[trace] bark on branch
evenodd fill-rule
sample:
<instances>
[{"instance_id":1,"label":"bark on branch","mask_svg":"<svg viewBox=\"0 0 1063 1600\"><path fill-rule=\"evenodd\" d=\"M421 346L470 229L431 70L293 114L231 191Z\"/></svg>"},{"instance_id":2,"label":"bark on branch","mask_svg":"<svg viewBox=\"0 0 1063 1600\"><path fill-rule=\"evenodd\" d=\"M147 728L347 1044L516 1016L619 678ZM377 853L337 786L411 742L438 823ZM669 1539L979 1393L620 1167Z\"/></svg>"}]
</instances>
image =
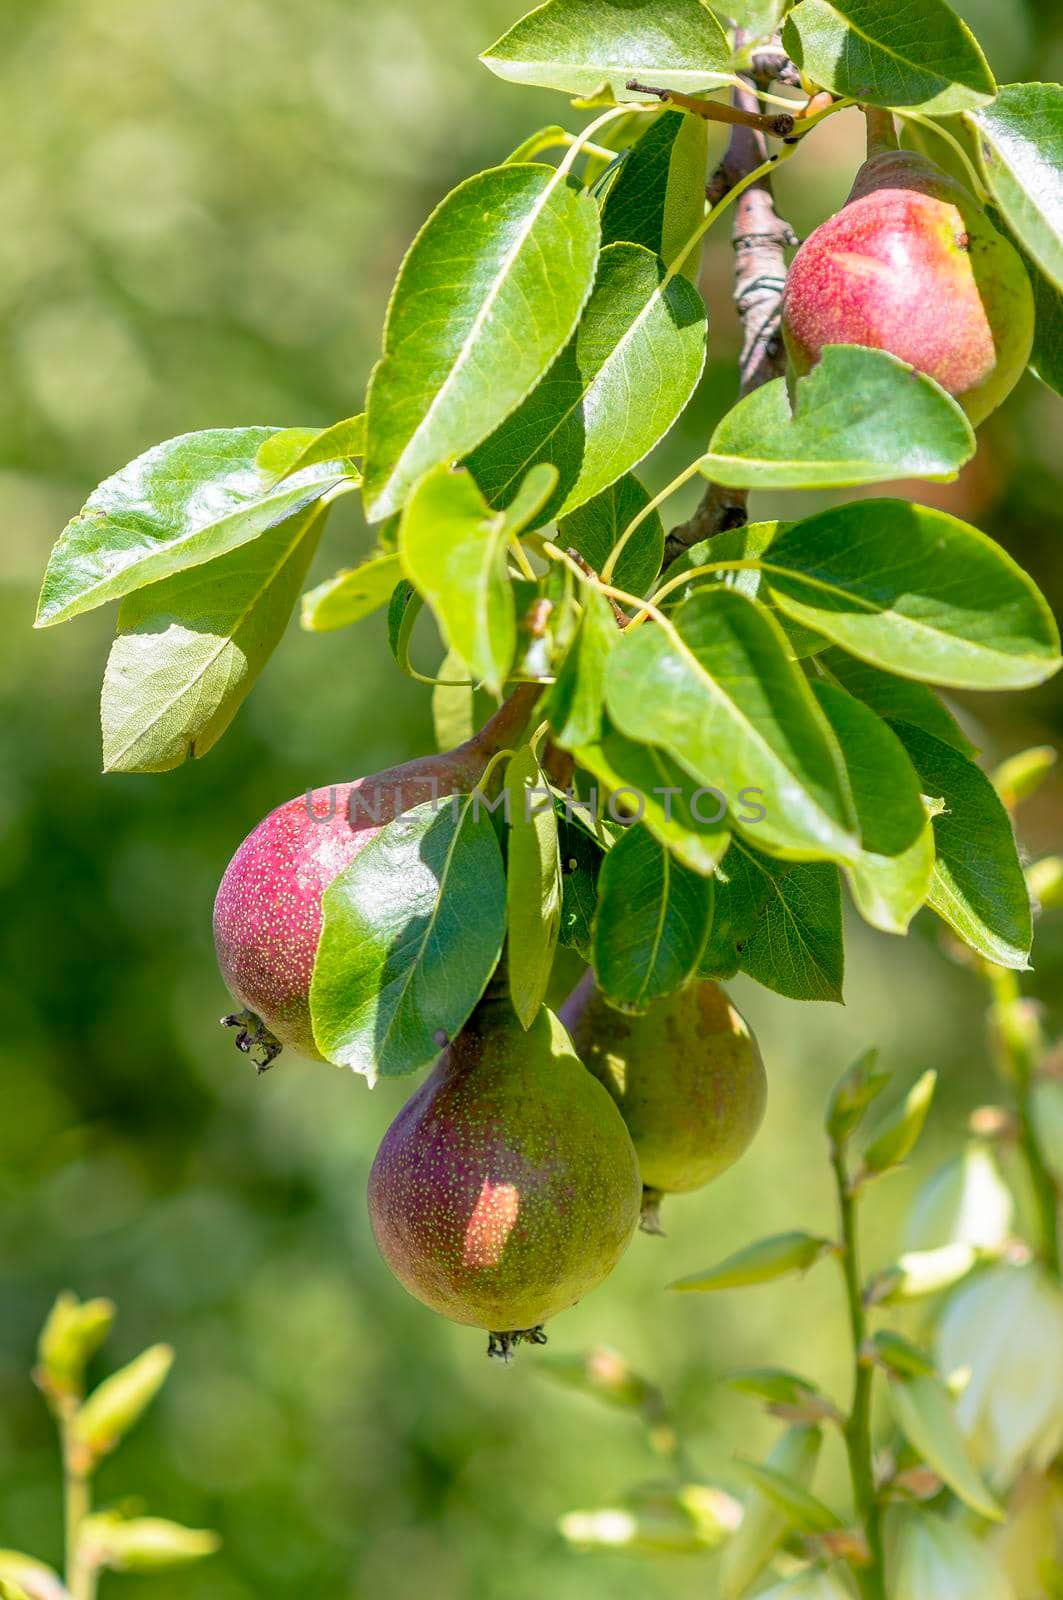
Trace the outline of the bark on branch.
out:
<instances>
[{"instance_id":1,"label":"bark on branch","mask_svg":"<svg viewBox=\"0 0 1063 1600\"><path fill-rule=\"evenodd\" d=\"M786 275L785 249L799 242L787 222L776 212L770 179L762 178L736 200L733 231L735 287L734 297L744 333L739 363L741 397L781 374L785 368L785 353L781 332L781 304ZM664 553L665 568L694 543L746 522L748 492L710 483L692 517L669 532ZM718 203L738 182L766 159L764 135L747 126L734 126L725 156L705 188L710 205ZM733 99L741 110L755 110L758 103L750 91L736 88Z\"/></svg>"}]
</instances>

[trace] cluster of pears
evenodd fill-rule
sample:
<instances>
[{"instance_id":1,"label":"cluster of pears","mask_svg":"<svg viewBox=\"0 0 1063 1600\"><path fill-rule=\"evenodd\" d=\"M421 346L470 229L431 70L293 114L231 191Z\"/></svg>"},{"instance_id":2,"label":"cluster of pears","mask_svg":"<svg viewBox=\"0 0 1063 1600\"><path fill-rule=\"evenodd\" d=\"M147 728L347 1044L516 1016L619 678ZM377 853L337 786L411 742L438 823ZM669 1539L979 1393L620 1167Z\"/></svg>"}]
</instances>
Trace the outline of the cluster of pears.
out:
<instances>
[{"instance_id":1,"label":"cluster of pears","mask_svg":"<svg viewBox=\"0 0 1063 1600\"><path fill-rule=\"evenodd\" d=\"M1016 248L996 230L970 190L921 154L895 147L891 120L869 113L869 154L842 209L814 230L796 254L789 270L782 307L783 334L790 358L799 375L808 372L828 344L853 344L882 349L935 379L964 408L972 425L980 423L1012 390L1029 360L1034 332L1034 300L1028 276Z\"/></svg>"},{"instance_id":2,"label":"cluster of pears","mask_svg":"<svg viewBox=\"0 0 1063 1600\"><path fill-rule=\"evenodd\" d=\"M633 1017L610 1008L589 973L556 1016L545 1007L526 1031L518 1021L502 982L496 980L383 1137L369 1177L368 1203L373 1232L386 1263L411 1294L450 1319L488 1331L490 1353L505 1356L520 1341L542 1342L542 1325L602 1281L619 1261L640 1222L654 1232L661 1194L699 1189L735 1161L749 1144L763 1116L766 1078L754 1037L716 984L701 980ZM354 783L296 798L272 812L241 845L224 874L215 905L215 942L224 981L247 1010L225 1021L240 1025L240 1046L272 1057L283 1045L315 1058L308 991L321 927L321 896L333 879L387 820L425 799L471 789L528 709L510 700L478 736L449 754L426 758ZM380 806L350 808L352 796L380 795Z\"/></svg>"}]
</instances>

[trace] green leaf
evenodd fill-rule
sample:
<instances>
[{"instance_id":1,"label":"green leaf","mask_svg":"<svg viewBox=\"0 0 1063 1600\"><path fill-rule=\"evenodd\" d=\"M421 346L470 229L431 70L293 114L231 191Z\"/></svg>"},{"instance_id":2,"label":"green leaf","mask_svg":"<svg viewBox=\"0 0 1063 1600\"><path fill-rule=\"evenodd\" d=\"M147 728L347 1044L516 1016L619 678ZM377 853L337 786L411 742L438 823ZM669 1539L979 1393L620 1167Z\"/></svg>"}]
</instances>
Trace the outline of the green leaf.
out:
<instances>
[{"instance_id":1,"label":"green leaf","mask_svg":"<svg viewBox=\"0 0 1063 1600\"><path fill-rule=\"evenodd\" d=\"M216 1553L222 1544L220 1539L214 1532L188 1528L164 1519L145 1517L125 1519L115 1514L104 1513L84 1519L80 1536L92 1552L98 1565L113 1571L151 1574L176 1569Z\"/></svg>"},{"instance_id":2,"label":"green leaf","mask_svg":"<svg viewBox=\"0 0 1063 1600\"><path fill-rule=\"evenodd\" d=\"M657 116L633 146L609 192L602 214L602 247L619 241L642 245L671 266L686 246L704 216L708 121L698 116L669 110ZM699 264L696 251L690 252L680 266L686 276L696 281Z\"/></svg>"},{"instance_id":3,"label":"green leaf","mask_svg":"<svg viewBox=\"0 0 1063 1600\"><path fill-rule=\"evenodd\" d=\"M903 934L930 891L934 864L934 841L930 819L922 801L919 780L899 738L875 712L834 684L814 682L812 688L844 754L861 835L862 851L845 869L855 903L865 920L882 931Z\"/></svg>"},{"instance_id":4,"label":"green leaf","mask_svg":"<svg viewBox=\"0 0 1063 1600\"><path fill-rule=\"evenodd\" d=\"M825 1122L827 1133L833 1143L841 1145L852 1135L868 1108L887 1086L891 1077L891 1071L880 1064L877 1050L872 1049L865 1052L850 1066L834 1088L828 1106Z\"/></svg>"},{"instance_id":5,"label":"green leaf","mask_svg":"<svg viewBox=\"0 0 1063 1600\"><path fill-rule=\"evenodd\" d=\"M974 436L962 409L935 381L884 351L853 345L827 345L812 372L797 381L793 409L785 377L766 383L738 402L717 426L699 466L705 476L725 486L752 488L829 488L916 477L949 482L975 451Z\"/></svg>"},{"instance_id":6,"label":"green leaf","mask_svg":"<svg viewBox=\"0 0 1063 1600\"><path fill-rule=\"evenodd\" d=\"M469 457L468 463L487 499L494 505L507 504L524 473L537 462L551 461L559 471L559 488L539 516L542 523L568 514L632 469L671 428L695 389L705 361L707 315L699 291L678 271L638 244L613 244L601 252L594 289L570 343L522 405Z\"/></svg>"},{"instance_id":7,"label":"green leaf","mask_svg":"<svg viewBox=\"0 0 1063 1600\"><path fill-rule=\"evenodd\" d=\"M410 675L409 649L413 630L418 616L423 607L423 601L412 585L403 579L396 585L388 605L387 618L387 628L389 647L401 670Z\"/></svg>"},{"instance_id":8,"label":"green leaf","mask_svg":"<svg viewBox=\"0 0 1063 1600\"><path fill-rule=\"evenodd\" d=\"M504 165L526 164L535 160L544 150L564 147L570 143L572 137L560 124L547 124L524 139L507 157Z\"/></svg>"},{"instance_id":9,"label":"green leaf","mask_svg":"<svg viewBox=\"0 0 1063 1600\"><path fill-rule=\"evenodd\" d=\"M1026 970L1032 938L1030 896L1017 852L1011 820L988 778L980 769L949 746L907 723L892 723L917 770L924 794L944 801L945 809L934 818L936 861L928 904L970 947L997 964L1018 970Z\"/></svg>"},{"instance_id":10,"label":"green leaf","mask_svg":"<svg viewBox=\"0 0 1063 1600\"><path fill-rule=\"evenodd\" d=\"M437 751L450 751L474 736L475 731L475 689L469 678L469 669L455 651L449 651L440 665L437 683L433 686L431 699L433 727Z\"/></svg>"},{"instance_id":11,"label":"green leaf","mask_svg":"<svg viewBox=\"0 0 1063 1600\"><path fill-rule=\"evenodd\" d=\"M719 1576L721 1600L736 1600L745 1595L757 1577L768 1565L788 1535L788 1524L774 1503L760 1491L754 1491L747 1505L739 1529L723 1549ZM798 1426L789 1429L780 1437L767 1459L766 1466L807 1488L814 1477L822 1441L819 1427Z\"/></svg>"},{"instance_id":12,"label":"green leaf","mask_svg":"<svg viewBox=\"0 0 1063 1600\"><path fill-rule=\"evenodd\" d=\"M38 1367L34 1374L35 1380L51 1401L79 1396L83 1388L85 1367L107 1337L112 1327L116 1311L114 1303L102 1297L82 1302L71 1291L60 1292L46 1319L38 1341Z\"/></svg>"},{"instance_id":13,"label":"green leaf","mask_svg":"<svg viewBox=\"0 0 1063 1600\"><path fill-rule=\"evenodd\" d=\"M524 746L507 765L505 781L509 825L507 867L507 965L510 995L516 1015L524 1027L529 1028L545 999L560 929L562 902L561 869L556 815L548 784L531 747Z\"/></svg>"},{"instance_id":14,"label":"green leaf","mask_svg":"<svg viewBox=\"0 0 1063 1600\"><path fill-rule=\"evenodd\" d=\"M789 1526L800 1532L812 1535L822 1534L840 1528L842 1523L835 1513L802 1485L775 1469L738 1458L735 1463L736 1470L750 1485L758 1490L779 1512Z\"/></svg>"},{"instance_id":15,"label":"green leaf","mask_svg":"<svg viewBox=\"0 0 1063 1600\"><path fill-rule=\"evenodd\" d=\"M600 574L613 548L629 524L648 504L650 496L638 479L629 472L559 521L557 542L562 549L575 549L596 573ZM611 581L619 588L640 597L647 591L659 572L663 555L664 533L660 514L654 510L641 524L622 551Z\"/></svg>"},{"instance_id":16,"label":"green leaf","mask_svg":"<svg viewBox=\"0 0 1063 1600\"><path fill-rule=\"evenodd\" d=\"M0 1549L0 1597L4 1600L70 1600L68 1593L54 1569L32 1557L15 1550Z\"/></svg>"},{"instance_id":17,"label":"green leaf","mask_svg":"<svg viewBox=\"0 0 1063 1600\"><path fill-rule=\"evenodd\" d=\"M566 815L564 809L559 807L557 813L562 880L562 901L559 943L563 946L575 949L590 962L593 921L597 905L597 883L605 853L601 845L591 838L584 828Z\"/></svg>"},{"instance_id":18,"label":"green leaf","mask_svg":"<svg viewBox=\"0 0 1063 1600\"><path fill-rule=\"evenodd\" d=\"M605 663L620 636L615 618L605 598L597 588L589 586L583 590L584 613L575 637L564 658L554 684L546 696L542 710L551 722L555 742L562 748L571 750L598 740L602 722Z\"/></svg>"},{"instance_id":19,"label":"green leaf","mask_svg":"<svg viewBox=\"0 0 1063 1600\"><path fill-rule=\"evenodd\" d=\"M1059 178L1063 162L1063 86L1049 82L1003 85L994 103L967 114L975 131L986 183L1019 242L1051 284L1063 289L1063 195Z\"/></svg>"},{"instance_id":20,"label":"green leaf","mask_svg":"<svg viewBox=\"0 0 1063 1600\"><path fill-rule=\"evenodd\" d=\"M441 466L428 473L417 485L404 511L400 532L400 557L406 574L433 609L450 648L466 662L473 676L493 693L499 693L512 666L517 642L515 602L508 570L508 547L513 529L508 515L490 511L469 472ZM545 487L546 468L539 485Z\"/></svg>"},{"instance_id":21,"label":"green leaf","mask_svg":"<svg viewBox=\"0 0 1063 1600\"><path fill-rule=\"evenodd\" d=\"M77 1411L70 1425L70 1436L76 1448L86 1453L93 1464L116 1447L148 1408L166 1381L173 1363L174 1353L170 1346L161 1344L149 1348L128 1364L102 1381Z\"/></svg>"},{"instance_id":22,"label":"green leaf","mask_svg":"<svg viewBox=\"0 0 1063 1600\"><path fill-rule=\"evenodd\" d=\"M321 463L276 486L256 462L260 446L280 430L262 427L189 433L155 447L100 485L64 531L52 551L41 592L36 626L50 626L232 551L318 502L344 475Z\"/></svg>"},{"instance_id":23,"label":"green leaf","mask_svg":"<svg viewBox=\"0 0 1063 1600\"><path fill-rule=\"evenodd\" d=\"M931 1376L935 1375L934 1363L929 1354L893 1330L880 1328L872 1337L871 1342L877 1359L887 1370L904 1378Z\"/></svg>"},{"instance_id":24,"label":"green leaf","mask_svg":"<svg viewBox=\"0 0 1063 1600\"><path fill-rule=\"evenodd\" d=\"M893 1581L892 1600L970 1600L1018 1600L1018 1593L1005 1569L1019 1563L1026 1571L1028 1557L1039 1569L1040 1580L1030 1579L1036 1586L1030 1589L1023 1583L1022 1596L1039 1596L1046 1600L1060 1600L1059 1576L1051 1576L1054 1567L1061 1572L1049 1556L1043 1564L1036 1559L1038 1521L1026 1522L1027 1517L1039 1518L1036 1499L1039 1490L1035 1487L1030 1502L1023 1496L1017 1505L1014 1521L1002 1541L986 1540L961 1522L914 1509L897 1514L891 1535Z\"/></svg>"},{"instance_id":25,"label":"green leaf","mask_svg":"<svg viewBox=\"0 0 1063 1600\"><path fill-rule=\"evenodd\" d=\"M813 1383L798 1374L779 1368L762 1367L739 1369L723 1374L721 1381L730 1389L756 1397L771 1405L789 1407L797 1406L818 1395L819 1391Z\"/></svg>"},{"instance_id":26,"label":"green leaf","mask_svg":"<svg viewBox=\"0 0 1063 1600\"><path fill-rule=\"evenodd\" d=\"M991 782L1009 812L1038 792L1057 764L1058 756L1056 749L1050 745L1040 745L1028 748L1004 760L991 773Z\"/></svg>"},{"instance_id":27,"label":"green leaf","mask_svg":"<svg viewBox=\"0 0 1063 1600\"><path fill-rule=\"evenodd\" d=\"M361 620L388 603L401 576L400 560L396 552L376 556L356 567L342 570L303 595L301 606L301 626L308 631L328 631L347 626Z\"/></svg>"},{"instance_id":28,"label":"green leaf","mask_svg":"<svg viewBox=\"0 0 1063 1600\"><path fill-rule=\"evenodd\" d=\"M764 1284L795 1273L805 1273L816 1263L835 1252L836 1246L828 1239L800 1231L793 1231L764 1238L734 1253L717 1266L678 1280L669 1285L671 1289L681 1291L714 1292L727 1289Z\"/></svg>"},{"instance_id":29,"label":"green leaf","mask_svg":"<svg viewBox=\"0 0 1063 1600\"><path fill-rule=\"evenodd\" d=\"M643 1012L652 1000L679 990L695 974L712 919L713 882L680 866L643 827L633 825L607 854L600 876L598 908L593 930L592 963L600 987L613 1005L624 1011Z\"/></svg>"},{"instance_id":30,"label":"green leaf","mask_svg":"<svg viewBox=\"0 0 1063 1600\"><path fill-rule=\"evenodd\" d=\"M713 874L731 842L724 801L717 795L705 794L668 754L650 746L637 744L615 730L606 718L595 741L574 748L575 759L615 798L617 809L626 802L646 828L685 867L704 876Z\"/></svg>"},{"instance_id":31,"label":"green leaf","mask_svg":"<svg viewBox=\"0 0 1063 1600\"><path fill-rule=\"evenodd\" d=\"M972 759L978 750L966 737L955 718L931 688L921 682L896 676L848 654L837 647L832 646L818 655L817 666L826 670L832 679L883 717L912 723Z\"/></svg>"},{"instance_id":32,"label":"green leaf","mask_svg":"<svg viewBox=\"0 0 1063 1600\"><path fill-rule=\"evenodd\" d=\"M654 1483L640 1486L625 1496L622 1505L567 1513L558 1520L558 1528L565 1540L579 1549L645 1553L651 1555L699 1554L718 1548L739 1523L741 1506L723 1491L697 1482L684 1484Z\"/></svg>"},{"instance_id":33,"label":"green leaf","mask_svg":"<svg viewBox=\"0 0 1063 1600\"><path fill-rule=\"evenodd\" d=\"M389 306L382 357L373 372L368 395L365 497L369 519L376 521L401 508L418 478L430 469L462 457L488 436L525 397L567 343L592 286L599 245L598 210L591 196L557 170L542 164L500 166L472 177L447 196L422 229L403 262Z\"/></svg>"},{"instance_id":34,"label":"green leaf","mask_svg":"<svg viewBox=\"0 0 1063 1600\"><path fill-rule=\"evenodd\" d=\"M809 79L832 92L876 105L904 107L942 115L985 104L997 92L994 78L973 33L943 0L922 0L918 8L901 8L883 0L803 0L788 15L783 31L783 46Z\"/></svg>"},{"instance_id":35,"label":"green leaf","mask_svg":"<svg viewBox=\"0 0 1063 1600\"><path fill-rule=\"evenodd\" d=\"M778 26L786 9L788 0L728 0L727 14L749 37L749 42L753 43L769 39Z\"/></svg>"},{"instance_id":36,"label":"green leaf","mask_svg":"<svg viewBox=\"0 0 1063 1600\"><path fill-rule=\"evenodd\" d=\"M284 633L323 526L323 508L315 505L214 561L175 575L126 597L119 610L117 630L104 677L101 706L104 770L110 772L163 772L208 753L224 734Z\"/></svg>"},{"instance_id":37,"label":"green leaf","mask_svg":"<svg viewBox=\"0 0 1063 1600\"><path fill-rule=\"evenodd\" d=\"M905 1161L917 1142L925 1124L937 1082L937 1073L931 1070L922 1074L901 1103L887 1118L864 1153L861 1177L873 1176L887 1172Z\"/></svg>"},{"instance_id":38,"label":"green leaf","mask_svg":"<svg viewBox=\"0 0 1063 1600\"><path fill-rule=\"evenodd\" d=\"M592 97L604 88L618 101L635 98L625 87L631 78L688 93L728 83L731 72L729 43L713 13L697 0L550 0L523 18L480 57L493 73L508 81L556 89L573 96Z\"/></svg>"},{"instance_id":39,"label":"green leaf","mask_svg":"<svg viewBox=\"0 0 1063 1600\"><path fill-rule=\"evenodd\" d=\"M363 457L365 446L365 416L360 414L322 429L294 428L283 430L265 441L258 451L258 466L279 478L286 477L318 463L335 462L342 466L347 474L360 480L360 475L354 467L355 460Z\"/></svg>"},{"instance_id":40,"label":"green leaf","mask_svg":"<svg viewBox=\"0 0 1063 1600\"><path fill-rule=\"evenodd\" d=\"M795 1000L841 1002L844 971L844 945L840 884L837 870L832 864L786 862L762 855L737 840L717 870L713 925L700 968L704 976L728 977L740 970L769 989Z\"/></svg>"},{"instance_id":41,"label":"green leaf","mask_svg":"<svg viewBox=\"0 0 1063 1600\"><path fill-rule=\"evenodd\" d=\"M936 1377L926 1375L893 1382L888 1387L898 1425L915 1450L964 1503L980 1515L995 1521L1003 1520L1003 1511L987 1488L972 1462L950 1398L944 1386Z\"/></svg>"},{"instance_id":42,"label":"green leaf","mask_svg":"<svg viewBox=\"0 0 1063 1600\"><path fill-rule=\"evenodd\" d=\"M1038 271L1027 257L1026 264L1030 275L1035 305L1035 331L1029 367L1039 379L1058 394L1063 396L1063 294Z\"/></svg>"},{"instance_id":43,"label":"green leaf","mask_svg":"<svg viewBox=\"0 0 1063 1600\"><path fill-rule=\"evenodd\" d=\"M878 1275L874 1295L875 1304L886 1305L921 1298L951 1288L969 1274L979 1262L979 1252L972 1244L956 1242L926 1250L906 1252L896 1262Z\"/></svg>"},{"instance_id":44,"label":"green leaf","mask_svg":"<svg viewBox=\"0 0 1063 1600\"><path fill-rule=\"evenodd\" d=\"M773 521L765 521L727 530L689 547L669 568L665 576L668 586L675 584L659 603L667 611L672 611L694 592L710 583L719 583L735 589L769 609L785 634L789 654L798 659L823 651L829 646L826 639L792 620L777 608L767 581L767 574L761 570L761 559L781 532L791 525ZM705 573L706 566L717 570Z\"/></svg>"},{"instance_id":45,"label":"green leaf","mask_svg":"<svg viewBox=\"0 0 1063 1600\"><path fill-rule=\"evenodd\" d=\"M719 789L727 797L735 826L765 850L797 857L850 859L859 848L840 752L803 676L789 658L781 630L764 609L735 590L716 585L697 591L674 613L672 630L648 623L622 634L606 665L605 700L611 721L627 737L665 749L701 784ZM736 804L740 791L754 791L765 813L761 821L746 823Z\"/></svg>"},{"instance_id":46,"label":"green leaf","mask_svg":"<svg viewBox=\"0 0 1063 1600\"><path fill-rule=\"evenodd\" d=\"M421 804L381 829L327 889L322 901L323 925L310 992L315 1037L325 1057L369 1077L402 1075L426 1065L466 1021L483 993L501 954L506 916L505 874L497 835L481 793Z\"/></svg>"},{"instance_id":47,"label":"green leaf","mask_svg":"<svg viewBox=\"0 0 1063 1600\"><path fill-rule=\"evenodd\" d=\"M1060 665L1058 630L1048 605L1031 580L999 546L976 529L943 512L906 502L884 499L850 503L785 527L760 557L774 600L788 615L874 665L901 675L972 690L1029 687L1052 675Z\"/></svg>"}]
</instances>

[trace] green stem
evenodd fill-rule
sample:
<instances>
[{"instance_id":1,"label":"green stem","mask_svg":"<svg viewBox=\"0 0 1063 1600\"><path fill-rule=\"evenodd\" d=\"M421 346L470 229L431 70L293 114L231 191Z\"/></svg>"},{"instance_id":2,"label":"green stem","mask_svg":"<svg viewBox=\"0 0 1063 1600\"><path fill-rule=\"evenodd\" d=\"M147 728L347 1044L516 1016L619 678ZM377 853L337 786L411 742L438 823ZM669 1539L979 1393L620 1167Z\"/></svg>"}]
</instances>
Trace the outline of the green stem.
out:
<instances>
[{"instance_id":1,"label":"green stem","mask_svg":"<svg viewBox=\"0 0 1063 1600\"><path fill-rule=\"evenodd\" d=\"M855 1507L865 1532L871 1563L854 1571L862 1600L887 1600L880 1507L874 1483L871 1432L871 1409L874 1369L864 1355L867 1327L861 1280L856 1202L840 1146L832 1146L831 1162L836 1184L841 1228L841 1262L846 1291L854 1365L854 1380L850 1414L844 1428Z\"/></svg>"},{"instance_id":2,"label":"green stem","mask_svg":"<svg viewBox=\"0 0 1063 1600\"><path fill-rule=\"evenodd\" d=\"M1024 1001L1019 978L1013 970L988 965L986 970L998 1019L997 1035L1009 1077L1014 1087L1019 1130L1018 1146L1027 1167L1037 1216L1037 1254L1042 1263L1057 1279L1063 1276L1059 1219L1060 1197L1056 1183L1042 1150L1033 1114L1032 1091L1040 1061L1039 1030L1029 1034L1017 1014ZM1016 1018L1013 1026L1009 1017L1009 1010Z\"/></svg>"},{"instance_id":3,"label":"green stem","mask_svg":"<svg viewBox=\"0 0 1063 1600\"><path fill-rule=\"evenodd\" d=\"M892 114L888 111L872 106L863 106L866 121L867 155L869 160L877 155L898 149L898 141Z\"/></svg>"},{"instance_id":4,"label":"green stem","mask_svg":"<svg viewBox=\"0 0 1063 1600\"><path fill-rule=\"evenodd\" d=\"M96 1600L97 1575L95 1567L85 1560L81 1546L81 1527L91 1510L91 1485L88 1476L75 1465L68 1417L61 1417L60 1426L64 1471L64 1510L66 1587L71 1600Z\"/></svg>"}]
</instances>

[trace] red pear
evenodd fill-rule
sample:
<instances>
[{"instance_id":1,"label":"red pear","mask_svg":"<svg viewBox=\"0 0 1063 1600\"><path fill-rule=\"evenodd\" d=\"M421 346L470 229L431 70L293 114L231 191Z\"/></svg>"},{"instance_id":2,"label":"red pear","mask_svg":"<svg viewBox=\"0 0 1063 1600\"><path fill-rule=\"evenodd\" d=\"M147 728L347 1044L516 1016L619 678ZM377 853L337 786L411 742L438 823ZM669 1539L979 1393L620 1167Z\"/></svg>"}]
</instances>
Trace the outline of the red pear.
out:
<instances>
[{"instance_id":1,"label":"red pear","mask_svg":"<svg viewBox=\"0 0 1063 1600\"><path fill-rule=\"evenodd\" d=\"M241 844L223 875L214 906L214 938L220 970L227 987L248 1011L225 1021L241 1030L236 1041L243 1050L261 1048L267 1066L283 1045L313 1059L322 1059L314 1041L309 1008L310 983L322 924L321 897L331 882L389 821L421 803L474 789L492 756L511 742L525 727L538 688L531 685L518 689L477 735L449 753L423 757L371 776L298 796L272 811Z\"/></svg>"},{"instance_id":2,"label":"red pear","mask_svg":"<svg viewBox=\"0 0 1063 1600\"><path fill-rule=\"evenodd\" d=\"M642 1226L646 1232L659 1232L659 1205L662 1194L694 1191L714 1180L745 1152L762 1122L766 1099L766 1077L760 1052L751 1030L717 984L705 979L652 1004L643 1015L623 1014L609 1005L589 972L560 1011L580 1058L616 1101L634 1143L645 1188Z\"/></svg>"},{"instance_id":3,"label":"red pear","mask_svg":"<svg viewBox=\"0 0 1063 1600\"><path fill-rule=\"evenodd\" d=\"M856 344L885 350L937 380L964 408L975 425L999 405L1021 376L1030 355L1034 315L1032 291L1023 263L1011 243L995 230L969 190L920 154L895 149L878 151L865 162L842 209L814 230L798 251L791 266L783 300L783 333L797 373L806 374L828 344Z\"/></svg>"},{"instance_id":4,"label":"red pear","mask_svg":"<svg viewBox=\"0 0 1063 1600\"><path fill-rule=\"evenodd\" d=\"M454 1321L489 1331L489 1353L504 1356L520 1339L543 1343L542 1323L573 1304L608 1275L629 1243L638 1222L641 1186L635 1152L618 1110L601 1085L583 1068L559 1019L544 1009L525 1033L506 998L486 998L387 1131L371 1169L368 1194L370 1219L381 1254L400 1282L423 1303Z\"/></svg>"}]
</instances>

